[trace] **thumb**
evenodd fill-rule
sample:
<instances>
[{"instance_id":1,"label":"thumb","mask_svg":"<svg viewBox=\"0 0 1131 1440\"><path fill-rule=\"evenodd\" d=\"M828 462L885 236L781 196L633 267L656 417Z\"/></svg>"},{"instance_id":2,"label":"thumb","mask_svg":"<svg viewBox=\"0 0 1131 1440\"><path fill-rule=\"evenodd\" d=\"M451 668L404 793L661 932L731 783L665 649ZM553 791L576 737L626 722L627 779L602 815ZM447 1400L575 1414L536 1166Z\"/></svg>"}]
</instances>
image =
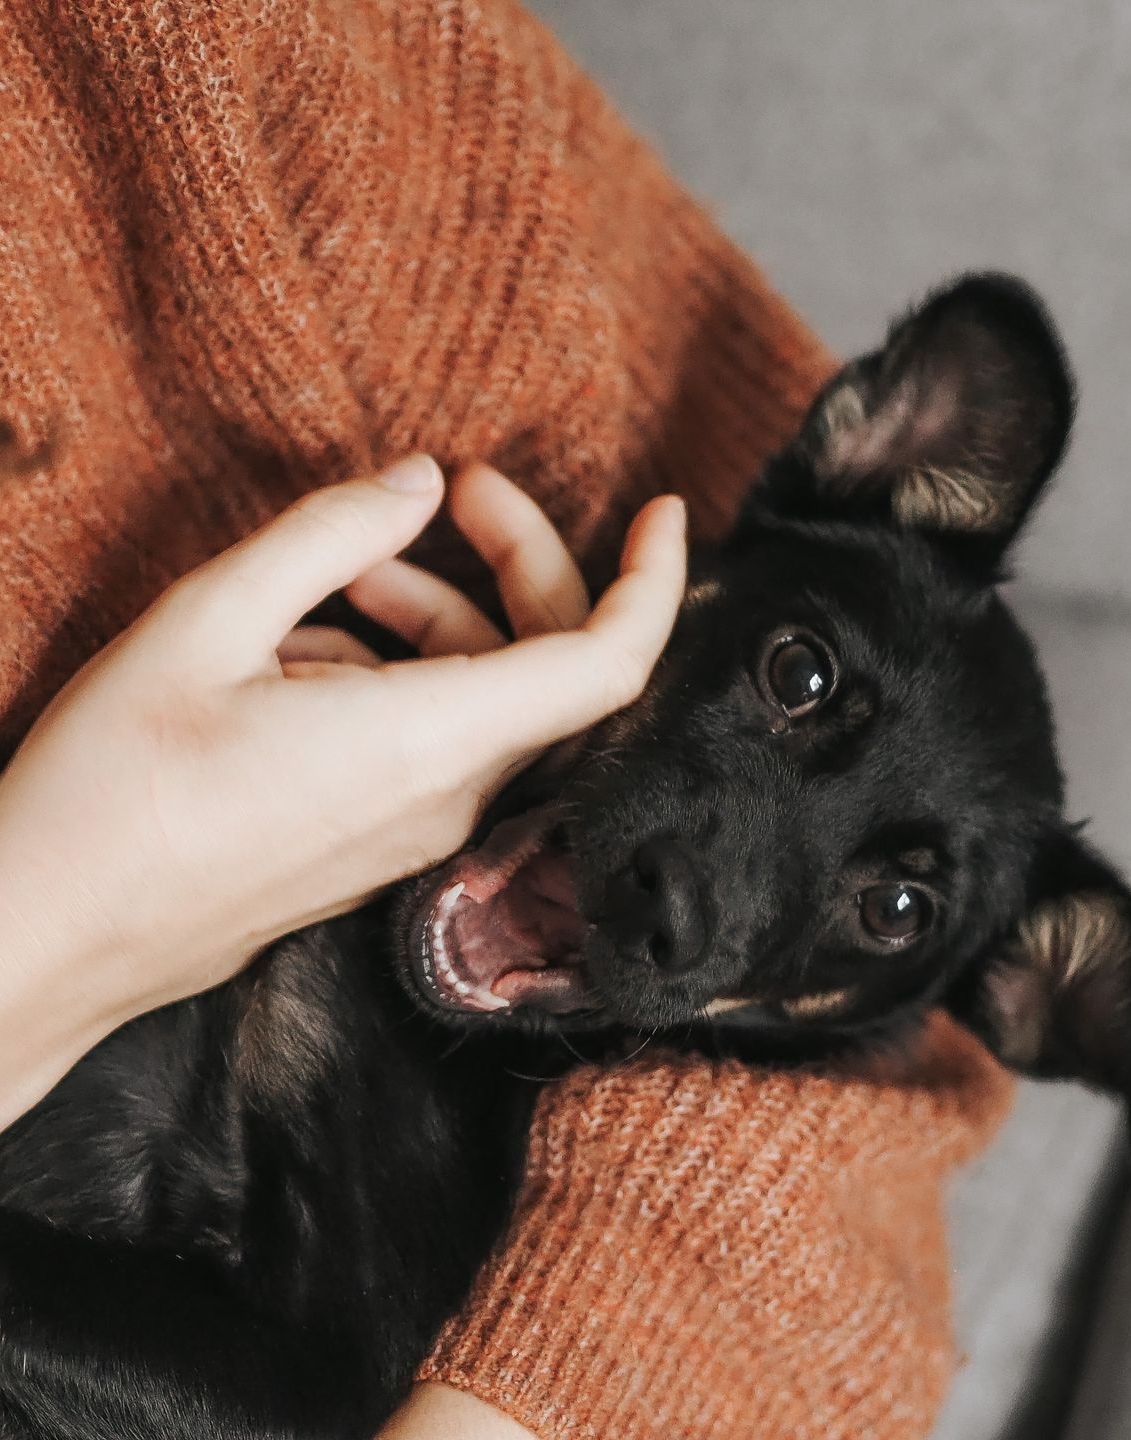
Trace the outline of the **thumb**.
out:
<instances>
[{"instance_id":1,"label":"thumb","mask_svg":"<svg viewBox=\"0 0 1131 1440\"><path fill-rule=\"evenodd\" d=\"M435 514L443 495L443 478L437 463L426 455L412 455L371 478L354 480L309 493L262 529L210 561L173 586L154 613L162 644L169 645L174 626L182 645L200 635L213 670L219 654L238 671L259 666L306 613L332 593L347 586L367 569L397 554L415 538Z\"/></svg>"}]
</instances>

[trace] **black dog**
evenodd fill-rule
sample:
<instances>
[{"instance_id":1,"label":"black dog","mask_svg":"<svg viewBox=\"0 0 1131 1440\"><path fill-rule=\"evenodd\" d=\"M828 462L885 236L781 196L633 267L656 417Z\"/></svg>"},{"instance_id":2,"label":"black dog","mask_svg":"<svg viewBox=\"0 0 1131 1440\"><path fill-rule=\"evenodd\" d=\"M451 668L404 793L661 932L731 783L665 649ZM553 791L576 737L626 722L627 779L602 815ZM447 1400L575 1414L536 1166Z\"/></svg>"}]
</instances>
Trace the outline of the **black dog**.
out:
<instances>
[{"instance_id":1,"label":"black dog","mask_svg":"<svg viewBox=\"0 0 1131 1440\"><path fill-rule=\"evenodd\" d=\"M0 1141L0 1436L28 1438L369 1437L393 1409L442 1319L455 1309L508 1216L536 1085L517 1076L549 1073L564 1059L563 1033L596 1050L628 1033L664 1033L782 1058L875 1043L944 1002L1017 1066L1128 1089L1131 899L1067 824L1045 690L1030 646L995 592L1003 555L1059 460L1071 425L1071 384L1059 344L1038 300L1010 279L976 276L938 294L894 329L885 348L850 365L818 400L797 441L769 469L725 550L700 559L672 642L642 701L548 758L507 797L476 845L374 911L295 936L227 987L141 1019L109 1038Z\"/></svg>"}]
</instances>

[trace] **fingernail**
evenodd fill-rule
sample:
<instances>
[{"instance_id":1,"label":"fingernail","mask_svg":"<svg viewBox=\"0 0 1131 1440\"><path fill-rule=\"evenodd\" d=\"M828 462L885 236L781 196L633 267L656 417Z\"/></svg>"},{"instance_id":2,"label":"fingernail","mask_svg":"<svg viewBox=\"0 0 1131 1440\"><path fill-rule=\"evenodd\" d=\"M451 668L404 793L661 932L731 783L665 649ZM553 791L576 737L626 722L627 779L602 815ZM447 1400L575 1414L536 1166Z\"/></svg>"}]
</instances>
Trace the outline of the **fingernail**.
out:
<instances>
[{"instance_id":1,"label":"fingernail","mask_svg":"<svg viewBox=\"0 0 1131 1440\"><path fill-rule=\"evenodd\" d=\"M415 454L401 460L376 475L376 481L385 488L401 494L423 493L434 489L442 484L443 479L441 469L432 457L422 454Z\"/></svg>"},{"instance_id":2,"label":"fingernail","mask_svg":"<svg viewBox=\"0 0 1131 1440\"><path fill-rule=\"evenodd\" d=\"M671 532L681 536L686 533L687 525L687 508L685 500L679 495L671 495L664 498L664 519Z\"/></svg>"}]
</instances>

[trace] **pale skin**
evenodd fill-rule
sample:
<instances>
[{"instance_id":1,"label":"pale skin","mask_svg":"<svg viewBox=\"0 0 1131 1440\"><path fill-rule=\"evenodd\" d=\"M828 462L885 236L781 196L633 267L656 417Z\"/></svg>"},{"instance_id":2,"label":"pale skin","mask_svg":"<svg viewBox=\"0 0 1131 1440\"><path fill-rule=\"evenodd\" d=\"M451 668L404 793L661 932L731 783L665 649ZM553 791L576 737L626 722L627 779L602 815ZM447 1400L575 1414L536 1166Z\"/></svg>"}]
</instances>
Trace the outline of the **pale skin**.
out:
<instances>
[{"instance_id":1,"label":"pale skin","mask_svg":"<svg viewBox=\"0 0 1131 1440\"><path fill-rule=\"evenodd\" d=\"M376 1440L538 1440L533 1434L515 1421L472 1395L438 1383L429 1382L415 1387L412 1396L380 1433Z\"/></svg>"},{"instance_id":2,"label":"pale skin","mask_svg":"<svg viewBox=\"0 0 1131 1440\"><path fill-rule=\"evenodd\" d=\"M131 1017L230 979L272 940L355 907L389 884L432 865L464 844L493 794L543 750L630 702L640 693L671 629L685 582L685 512L676 497L661 497L641 510L626 539L619 577L592 607L575 565L547 518L523 493L485 465L472 467L454 480L448 500L455 523L492 568L514 637L509 641L460 592L397 557L435 515L446 490L435 462L416 455L376 476L325 488L175 585L64 689L27 737L0 781L0 1128L34 1105L82 1055ZM423 1385L380 1440L519 1440L529 1432L468 1395ZM295 628L303 614L343 588L355 607L411 641L422 658L389 665L341 630Z\"/></svg>"}]
</instances>

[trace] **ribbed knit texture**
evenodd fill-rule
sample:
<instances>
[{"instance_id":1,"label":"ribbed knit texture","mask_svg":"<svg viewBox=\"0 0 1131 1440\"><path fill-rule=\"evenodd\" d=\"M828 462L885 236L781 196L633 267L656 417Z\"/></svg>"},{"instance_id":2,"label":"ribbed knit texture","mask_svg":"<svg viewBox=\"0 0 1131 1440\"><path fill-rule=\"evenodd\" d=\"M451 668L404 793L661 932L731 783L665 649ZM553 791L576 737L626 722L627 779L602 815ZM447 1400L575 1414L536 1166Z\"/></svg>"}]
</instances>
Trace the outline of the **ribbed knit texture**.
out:
<instances>
[{"instance_id":1,"label":"ribbed knit texture","mask_svg":"<svg viewBox=\"0 0 1131 1440\"><path fill-rule=\"evenodd\" d=\"M534 1127L524 1197L505 1244L481 1278L465 1312L448 1326L422 1374L487 1398L545 1440L905 1440L927 1436L954 1367L940 1184L1002 1115L1011 1087L974 1040L937 1016L919 1051L894 1075L869 1080L819 1071L773 1072L675 1057L610 1073L582 1069L544 1097Z\"/></svg>"},{"instance_id":2,"label":"ribbed knit texture","mask_svg":"<svg viewBox=\"0 0 1131 1440\"><path fill-rule=\"evenodd\" d=\"M787 437L832 364L827 352L637 141L551 38L511 0L0 0L0 754L11 749L57 686L177 575L235 540L306 489L420 448L449 465L475 456L495 461L543 502L595 579L607 573L627 514L658 490L684 490L699 537L720 534L767 455ZM584 1072L546 1100L534 1134L529 1190L513 1235L429 1370L497 1401L547 1435L710 1437L922 1437L947 1370L944 1263L938 1212L941 1177L954 1158L988 1134L1003 1082L981 1053L957 1043L951 1067L918 1088L874 1087L680 1062L605 1078ZM458 579L474 572L450 532L433 532L420 557Z\"/></svg>"},{"instance_id":3,"label":"ribbed knit texture","mask_svg":"<svg viewBox=\"0 0 1131 1440\"><path fill-rule=\"evenodd\" d=\"M603 571L626 514L650 494L673 487L690 492L700 535L718 531L764 458L789 432L830 363L822 347L669 179L545 32L509 0L0 0L0 420L12 429L0 548L0 746L21 731L57 683L176 575L253 527L302 490L420 447L447 463L486 457L528 484L596 574ZM452 544L433 541L426 553L452 570Z\"/></svg>"}]
</instances>

